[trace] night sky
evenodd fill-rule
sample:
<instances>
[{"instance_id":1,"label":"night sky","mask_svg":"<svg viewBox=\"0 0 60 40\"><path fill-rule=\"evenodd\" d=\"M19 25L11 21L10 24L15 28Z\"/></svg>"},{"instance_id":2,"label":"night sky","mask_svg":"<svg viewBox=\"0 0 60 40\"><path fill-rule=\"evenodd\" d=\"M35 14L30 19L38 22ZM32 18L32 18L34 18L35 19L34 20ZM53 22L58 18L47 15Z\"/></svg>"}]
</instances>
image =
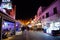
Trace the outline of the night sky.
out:
<instances>
[{"instance_id":1,"label":"night sky","mask_svg":"<svg viewBox=\"0 0 60 40\"><path fill-rule=\"evenodd\" d=\"M46 6L46 7L54 1L55 0L13 0L13 4L16 4L16 19L25 19L23 20L29 19L33 17L35 17L33 16L37 14L37 9L38 11L39 6Z\"/></svg>"}]
</instances>

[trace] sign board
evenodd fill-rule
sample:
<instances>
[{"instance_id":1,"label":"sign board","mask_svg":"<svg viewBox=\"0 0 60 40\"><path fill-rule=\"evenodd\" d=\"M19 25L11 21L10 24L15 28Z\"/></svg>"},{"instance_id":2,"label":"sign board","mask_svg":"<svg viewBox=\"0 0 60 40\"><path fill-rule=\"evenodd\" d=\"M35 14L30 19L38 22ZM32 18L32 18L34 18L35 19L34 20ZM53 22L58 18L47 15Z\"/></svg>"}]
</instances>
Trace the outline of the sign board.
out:
<instances>
[{"instance_id":1,"label":"sign board","mask_svg":"<svg viewBox=\"0 0 60 40\"><path fill-rule=\"evenodd\" d=\"M12 9L12 4L10 3L1 3L1 8Z\"/></svg>"},{"instance_id":2,"label":"sign board","mask_svg":"<svg viewBox=\"0 0 60 40\"><path fill-rule=\"evenodd\" d=\"M10 2L10 0L2 0L2 2Z\"/></svg>"},{"instance_id":3,"label":"sign board","mask_svg":"<svg viewBox=\"0 0 60 40\"><path fill-rule=\"evenodd\" d=\"M15 7L11 9L13 10L11 10L9 15L14 19L15 19L16 10L16 6L13 6Z\"/></svg>"},{"instance_id":4,"label":"sign board","mask_svg":"<svg viewBox=\"0 0 60 40\"><path fill-rule=\"evenodd\" d=\"M13 4L12 6L11 0L2 0L2 2L0 6L0 10L11 17L11 18L15 19L16 7L14 4L14 8L12 8Z\"/></svg>"},{"instance_id":5,"label":"sign board","mask_svg":"<svg viewBox=\"0 0 60 40\"><path fill-rule=\"evenodd\" d=\"M1 11L6 14L6 10L0 7L0 11Z\"/></svg>"}]
</instances>

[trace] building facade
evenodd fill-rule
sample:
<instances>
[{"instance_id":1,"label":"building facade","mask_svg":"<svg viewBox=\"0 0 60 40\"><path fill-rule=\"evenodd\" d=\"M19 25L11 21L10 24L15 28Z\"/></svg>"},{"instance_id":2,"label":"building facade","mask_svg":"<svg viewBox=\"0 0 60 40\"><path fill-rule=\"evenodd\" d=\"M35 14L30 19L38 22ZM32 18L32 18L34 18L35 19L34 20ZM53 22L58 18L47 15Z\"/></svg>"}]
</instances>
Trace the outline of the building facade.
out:
<instances>
[{"instance_id":1,"label":"building facade","mask_svg":"<svg viewBox=\"0 0 60 40\"><path fill-rule=\"evenodd\" d=\"M6 37L7 39L9 36L15 35L15 31L16 29L15 26L16 28L16 24L15 21L16 23L15 16L16 10L16 6L14 6L14 9L11 2L11 0L2 0L0 7L0 35L1 33L0 38L1 40L5 38ZM5 33L7 33L6 36L5 35ZM11 34L12 34L13 35L11 35Z\"/></svg>"},{"instance_id":2,"label":"building facade","mask_svg":"<svg viewBox=\"0 0 60 40\"><path fill-rule=\"evenodd\" d=\"M40 19L42 24L42 28L46 29L47 34L48 33L51 33L52 30L59 30L60 28L60 15L59 17L60 13L60 0L57 0L55 1L42 12L39 18Z\"/></svg>"}]
</instances>

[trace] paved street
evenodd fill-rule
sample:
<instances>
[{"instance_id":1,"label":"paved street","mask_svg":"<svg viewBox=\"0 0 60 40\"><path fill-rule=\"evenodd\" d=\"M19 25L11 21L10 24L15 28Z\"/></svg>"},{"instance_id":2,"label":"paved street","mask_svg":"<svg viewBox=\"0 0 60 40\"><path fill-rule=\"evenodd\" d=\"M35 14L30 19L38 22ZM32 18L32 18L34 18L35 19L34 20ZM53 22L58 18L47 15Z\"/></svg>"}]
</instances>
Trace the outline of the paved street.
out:
<instances>
[{"instance_id":1,"label":"paved street","mask_svg":"<svg viewBox=\"0 0 60 40\"><path fill-rule=\"evenodd\" d=\"M56 37L52 36L51 36L42 32L40 32L34 31L36 32L31 31L27 32L29 31L25 31L23 34L14 36L9 40L60 40L60 36L54 36Z\"/></svg>"}]
</instances>

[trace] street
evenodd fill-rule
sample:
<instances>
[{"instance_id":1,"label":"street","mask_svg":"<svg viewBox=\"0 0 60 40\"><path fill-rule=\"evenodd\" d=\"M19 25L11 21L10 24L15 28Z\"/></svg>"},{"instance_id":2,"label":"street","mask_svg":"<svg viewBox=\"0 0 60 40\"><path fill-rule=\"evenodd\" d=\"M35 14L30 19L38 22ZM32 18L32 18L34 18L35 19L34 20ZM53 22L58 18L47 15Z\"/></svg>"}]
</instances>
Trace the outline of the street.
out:
<instances>
[{"instance_id":1,"label":"street","mask_svg":"<svg viewBox=\"0 0 60 40\"><path fill-rule=\"evenodd\" d=\"M17 0L19 1L15 0L0 0L0 40L60 40L60 0Z\"/></svg>"},{"instance_id":2,"label":"street","mask_svg":"<svg viewBox=\"0 0 60 40\"><path fill-rule=\"evenodd\" d=\"M8 40L60 40L60 37L58 36L52 36L42 32L32 31L27 32L29 31L27 31L23 31L25 32L20 35L17 35L13 37L10 39Z\"/></svg>"}]
</instances>

